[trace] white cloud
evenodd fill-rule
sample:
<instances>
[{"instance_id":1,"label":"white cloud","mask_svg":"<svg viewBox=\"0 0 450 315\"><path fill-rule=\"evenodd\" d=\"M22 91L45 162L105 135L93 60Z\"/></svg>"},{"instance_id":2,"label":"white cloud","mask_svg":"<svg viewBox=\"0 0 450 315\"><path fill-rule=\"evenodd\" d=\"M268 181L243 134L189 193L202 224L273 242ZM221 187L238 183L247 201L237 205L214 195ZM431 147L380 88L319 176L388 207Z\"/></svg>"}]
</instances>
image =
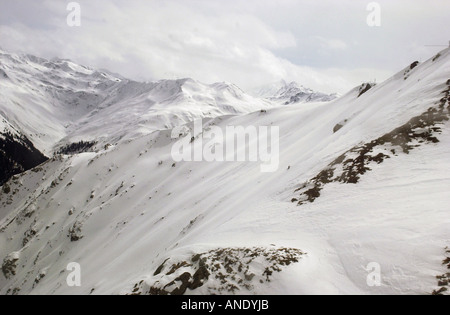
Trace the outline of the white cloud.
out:
<instances>
[{"instance_id":1,"label":"white cloud","mask_svg":"<svg viewBox=\"0 0 450 315\"><path fill-rule=\"evenodd\" d=\"M100 68L105 68L137 80L152 80L166 78L192 77L204 82L225 81L234 82L245 89L279 79L296 80L307 86L327 92L344 92L362 81L385 78L412 60L380 54L388 45L380 45L384 39L365 26L366 8L352 0L350 9L342 8L327 0L318 5L316 1L302 1L284 0L280 1L254 0L207 1L203 0L111 0L79 0L82 8L82 28L69 28L66 23L66 2L55 0L29 0L29 10L11 1L0 15L0 45L7 49L49 57L70 58L77 62ZM341 16L348 25L328 26ZM379 65L392 60L399 60L400 65L381 67ZM362 29L356 29L352 23L361 23ZM365 38L375 35L361 43L361 37ZM8 7L15 14L7 14ZM303 55L307 61L299 60ZM323 10L328 6L331 12ZM384 20L389 23L389 16Z\"/></svg>"},{"instance_id":2,"label":"white cloud","mask_svg":"<svg viewBox=\"0 0 450 315\"><path fill-rule=\"evenodd\" d=\"M318 36L316 36L320 43L322 48L329 50L346 50L348 46L346 42L342 40L338 39L329 39Z\"/></svg>"}]
</instances>

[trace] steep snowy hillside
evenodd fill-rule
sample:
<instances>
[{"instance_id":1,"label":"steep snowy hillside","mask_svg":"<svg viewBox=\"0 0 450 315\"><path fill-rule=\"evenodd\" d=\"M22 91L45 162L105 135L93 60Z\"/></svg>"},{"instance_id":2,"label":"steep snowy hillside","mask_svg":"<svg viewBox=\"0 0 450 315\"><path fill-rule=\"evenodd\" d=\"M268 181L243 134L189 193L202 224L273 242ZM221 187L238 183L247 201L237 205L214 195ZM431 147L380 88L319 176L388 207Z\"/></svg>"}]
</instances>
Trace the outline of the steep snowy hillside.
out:
<instances>
[{"instance_id":1,"label":"steep snowy hillside","mask_svg":"<svg viewBox=\"0 0 450 315\"><path fill-rule=\"evenodd\" d=\"M336 94L327 94L315 91L309 88L304 87L295 82L287 83L283 80L272 84L271 84L260 87L255 89L250 92L252 95L266 99L281 105L287 105L300 103L321 102L328 102L336 99L339 96Z\"/></svg>"},{"instance_id":2,"label":"steep snowy hillside","mask_svg":"<svg viewBox=\"0 0 450 315\"><path fill-rule=\"evenodd\" d=\"M96 141L99 148L109 143L114 144L122 138L132 139L156 130L172 128L199 118L248 113L273 106L270 102L257 99L247 95L234 85L223 83L208 85L189 79L143 83L132 81L119 76L81 66L68 60L56 59L51 61L29 55L21 55L11 54L0 50L0 93L2 97L0 101L0 113L12 124L24 133L38 149L48 154L65 145L83 140Z\"/></svg>"},{"instance_id":3,"label":"steep snowy hillside","mask_svg":"<svg viewBox=\"0 0 450 315\"><path fill-rule=\"evenodd\" d=\"M211 127L219 127L228 139L227 126L279 126L279 169L272 173L262 173L260 162L173 162L172 149L179 139L172 139L172 130L163 130L95 152L57 156L40 166L8 181L10 192L0 193L0 294L246 294L427 294L448 292L448 248L450 244L449 216L450 92L450 48L426 62L412 65L385 82L367 89L367 85L356 88L334 102L274 108L239 116L225 116L203 120L203 130L196 129L193 122L174 133L196 148L218 147ZM193 82L180 82L183 97L201 98L210 88L223 91L223 98L228 99L235 89L227 86L209 86L202 90ZM68 263L77 262L81 267L81 287L69 287L66 282ZM367 280L375 269L369 266L380 266L380 287ZM253 143L246 143L240 150L249 148ZM265 134L261 133L258 140L265 140Z\"/></svg>"}]
</instances>

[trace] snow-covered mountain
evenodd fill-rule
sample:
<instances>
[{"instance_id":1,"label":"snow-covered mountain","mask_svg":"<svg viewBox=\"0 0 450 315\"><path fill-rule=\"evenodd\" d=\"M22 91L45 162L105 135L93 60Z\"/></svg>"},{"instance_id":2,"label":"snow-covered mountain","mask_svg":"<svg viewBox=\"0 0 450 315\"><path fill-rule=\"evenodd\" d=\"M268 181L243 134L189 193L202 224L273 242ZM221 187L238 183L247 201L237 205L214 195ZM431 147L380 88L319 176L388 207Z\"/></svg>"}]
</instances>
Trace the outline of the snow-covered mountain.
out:
<instances>
[{"instance_id":1,"label":"snow-covered mountain","mask_svg":"<svg viewBox=\"0 0 450 315\"><path fill-rule=\"evenodd\" d=\"M339 94L327 94L320 92L318 92L294 82L287 83L286 81L282 80L274 83L268 84L254 89L249 93L252 95L269 100L277 104L284 105L315 102L328 102L337 99Z\"/></svg>"},{"instance_id":2,"label":"snow-covered mountain","mask_svg":"<svg viewBox=\"0 0 450 315\"><path fill-rule=\"evenodd\" d=\"M96 141L99 148L107 144L114 144L121 140L128 140L162 129L169 129L199 118L241 114L274 107L270 102L249 96L233 84L221 83L207 85L191 79L169 80L146 83L137 82L103 71L94 70L63 59L48 60L29 55L18 55L0 51L0 74L3 78L0 82L0 114L25 134L35 145L38 149L47 154L53 153L58 147L83 140Z\"/></svg>"},{"instance_id":3,"label":"snow-covered mountain","mask_svg":"<svg viewBox=\"0 0 450 315\"><path fill-rule=\"evenodd\" d=\"M261 173L259 162L173 162L172 147L179 139L172 139L171 130L158 130L130 141L75 155L58 155L40 166L15 177L8 182L9 191L0 193L0 294L443 294L448 288L450 176L448 175L450 154L450 48L422 64L414 63L378 86L360 86L333 102L307 103L301 106L285 106L234 116L227 115L203 120L203 133L182 133L193 146L202 146L202 138L214 147L211 128L214 125L225 132L228 126L279 126L280 167L275 173ZM114 109L126 112L125 104L134 107L150 94L150 102L144 106L164 108L167 95L161 91L176 90L167 94L189 100L188 104L217 103L223 99L241 99L247 97L228 85L199 86L195 81L157 82L149 92L147 84L133 83L133 90L121 78L100 77L97 82L116 92L119 84L133 96L129 102L110 104L115 92L101 94L98 112L107 111L103 117L114 117ZM86 127L81 123L65 128L86 136L84 140L96 140L104 125ZM81 267L81 287L68 287L68 263L77 262ZM27 89L37 89L30 100L38 109L48 110L61 104L38 104L37 100L48 85L35 87L25 81ZM71 115L80 115L85 121L95 121L88 102L75 105L80 110ZM31 118L25 123L17 116L15 122L38 132L40 127L33 127ZM129 115L117 114L120 129ZM4 70L7 75L20 83L11 69ZM214 90L216 103L213 102L208 91ZM12 96L19 98L22 86ZM134 114L128 124L136 124ZM192 131L193 122L184 127Z\"/></svg>"},{"instance_id":4,"label":"snow-covered mountain","mask_svg":"<svg viewBox=\"0 0 450 315\"><path fill-rule=\"evenodd\" d=\"M156 130L169 129L200 118L243 114L273 107L272 103L247 95L233 84L221 83L207 85L191 79L173 80L146 83L136 82L108 72L95 70L61 59L48 60L30 55L17 55L0 50L0 118L14 130L13 134L20 135L20 142L8 136L8 144L2 142L2 146L22 148L28 147L29 154L19 154L23 156L34 156L28 161L19 160L14 156L2 155L2 170L0 176L0 184L13 175L42 163L44 155L51 156L55 152L67 153L98 149L149 134ZM0 132L5 138L10 132L2 128Z\"/></svg>"}]
</instances>

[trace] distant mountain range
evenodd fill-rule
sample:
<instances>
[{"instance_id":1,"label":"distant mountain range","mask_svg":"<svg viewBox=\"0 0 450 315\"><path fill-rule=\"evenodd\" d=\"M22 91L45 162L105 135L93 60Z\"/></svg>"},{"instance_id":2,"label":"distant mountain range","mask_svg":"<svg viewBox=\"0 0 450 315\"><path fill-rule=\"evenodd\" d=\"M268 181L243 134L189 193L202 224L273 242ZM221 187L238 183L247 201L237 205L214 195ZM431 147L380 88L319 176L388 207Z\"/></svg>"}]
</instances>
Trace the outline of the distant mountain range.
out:
<instances>
[{"instance_id":1,"label":"distant mountain range","mask_svg":"<svg viewBox=\"0 0 450 315\"><path fill-rule=\"evenodd\" d=\"M109 143L113 144L125 138L131 139L156 130L169 129L203 117L214 117L226 115L239 115L276 106L273 103L247 95L235 85L228 83L203 84L192 79L168 80L146 83L132 81L106 71L95 70L63 59L48 60L30 55L11 54L0 50L0 75L3 76L0 87L1 98L0 103L0 115L31 140L37 148L47 154L53 153L59 146L82 140L96 140L100 146Z\"/></svg>"},{"instance_id":2,"label":"distant mountain range","mask_svg":"<svg viewBox=\"0 0 450 315\"><path fill-rule=\"evenodd\" d=\"M329 94L318 92L294 82L287 83L286 81L282 80L274 83L269 84L253 89L249 92L251 95L269 100L277 104L284 105L297 104L315 102L328 102L336 99L340 95L336 94Z\"/></svg>"}]
</instances>

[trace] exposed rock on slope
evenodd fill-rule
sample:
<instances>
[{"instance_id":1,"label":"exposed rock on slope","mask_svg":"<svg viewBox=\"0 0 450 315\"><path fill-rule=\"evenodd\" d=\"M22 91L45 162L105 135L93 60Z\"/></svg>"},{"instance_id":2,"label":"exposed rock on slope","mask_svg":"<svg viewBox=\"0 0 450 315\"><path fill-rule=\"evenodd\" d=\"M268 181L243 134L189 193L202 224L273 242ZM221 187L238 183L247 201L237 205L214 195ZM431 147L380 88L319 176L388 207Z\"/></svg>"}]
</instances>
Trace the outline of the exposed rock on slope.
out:
<instances>
[{"instance_id":1,"label":"exposed rock on slope","mask_svg":"<svg viewBox=\"0 0 450 315\"><path fill-rule=\"evenodd\" d=\"M155 295L183 295L188 290L194 290L204 287L204 292L208 294L231 294L251 292L255 283L263 284L270 281L274 273L280 272L292 264L297 263L306 254L297 249L289 248L277 248L225 248L194 255L186 261L175 262L170 259L166 260L156 271L152 279L144 280L134 286L131 294L138 295L144 294Z\"/></svg>"},{"instance_id":2,"label":"exposed rock on slope","mask_svg":"<svg viewBox=\"0 0 450 315\"><path fill-rule=\"evenodd\" d=\"M433 295L442 295L447 294L447 296L450 292L450 249L446 247L446 257L443 261L442 264L447 270L447 272L443 274L436 277L438 281L438 285L439 289L433 291Z\"/></svg>"},{"instance_id":3,"label":"exposed rock on slope","mask_svg":"<svg viewBox=\"0 0 450 315\"><path fill-rule=\"evenodd\" d=\"M439 142L437 135L441 133L444 124L450 120L450 79L446 82L447 88L441 93L443 97L438 104L429 108L426 112L419 116L412 118L408 123L373 141L353 148L339 157L329 165L329 167L321 172L311 180L303 184L295 191L300 193L300 197L292 200L300 205L306 202L313 202L320 197L321 192L325 185L333 182L337 182L349 184L356 184L365 173L371 170L370 166L372 163L381 164L387 159L394 157L401 153L408 154L412 150L422 145ZM335 130L336 133L340 128Z\"/></svg>"}]
</instances>

